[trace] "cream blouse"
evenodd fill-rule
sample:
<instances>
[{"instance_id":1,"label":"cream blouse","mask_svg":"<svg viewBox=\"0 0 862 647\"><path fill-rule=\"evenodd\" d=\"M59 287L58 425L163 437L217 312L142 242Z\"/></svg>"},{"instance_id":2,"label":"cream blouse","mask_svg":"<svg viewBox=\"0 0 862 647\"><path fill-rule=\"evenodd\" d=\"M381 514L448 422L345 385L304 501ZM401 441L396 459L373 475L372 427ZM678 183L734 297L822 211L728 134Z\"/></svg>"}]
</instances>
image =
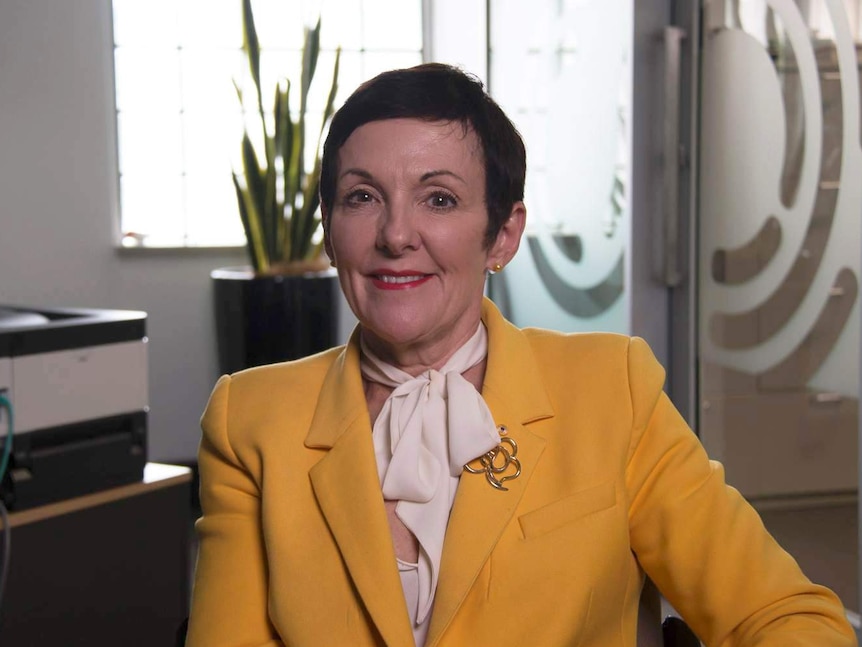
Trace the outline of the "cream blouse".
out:
<instances>
[{"instance_id":1,"label":"cream blouse","mask_svg":"<svg viewBox=\"0 0 862 647\"><path fill-rule=\"evenodd\" d=\"M500 437L490 412L482 396L461 374L483 360L487 353L487 331L481 322L475 333L438 371L430 369L415 377L379 359L362 343L361 373L366 379L394 388L373 425L373 442L384 500L397 501L395 513L416 538L419 545L418 563L410 564L399 560L398 566L417 646L424 644L435 595L445 534L449 516L464 465L499 445Z\"/></svg>"}]
</instances>

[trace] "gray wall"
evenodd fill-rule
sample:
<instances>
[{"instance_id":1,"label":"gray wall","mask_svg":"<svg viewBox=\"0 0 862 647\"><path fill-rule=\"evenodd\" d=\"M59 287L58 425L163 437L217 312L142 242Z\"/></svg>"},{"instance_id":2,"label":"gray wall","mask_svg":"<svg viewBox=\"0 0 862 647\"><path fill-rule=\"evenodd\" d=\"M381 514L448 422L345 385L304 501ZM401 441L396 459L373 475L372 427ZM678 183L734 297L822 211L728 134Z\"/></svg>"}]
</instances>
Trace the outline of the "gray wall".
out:
<instances>
[{"instance_id":1,"label":"gray wall","mask_svg":"<svg viewBox=\"0 0 862 647\"><path fill-rule=\"evenodd\" d=\"M135 309L147 311L150 360L150 459L181 460L194 457L199 437L198 418L217 375L209 271L218 266L244 264L244 252L116 250L117 202L110 21L110 0L1 0L0 5L0 303L31 305Z\"/></svg>"}]
</instances>

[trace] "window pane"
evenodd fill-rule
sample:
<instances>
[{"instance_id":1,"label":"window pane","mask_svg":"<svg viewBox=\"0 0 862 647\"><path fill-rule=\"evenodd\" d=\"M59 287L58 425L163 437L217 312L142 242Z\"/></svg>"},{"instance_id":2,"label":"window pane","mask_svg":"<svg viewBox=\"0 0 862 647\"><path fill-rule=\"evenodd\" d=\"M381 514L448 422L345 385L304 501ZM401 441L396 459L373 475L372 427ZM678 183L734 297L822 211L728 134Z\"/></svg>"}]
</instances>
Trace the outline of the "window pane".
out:
<instances>
[{"instance_id":1,"label":"window pane","mask_svg":"<svg viewBox=\"0 0 862 647\"><path fill-rule=\"evenodd\" d=\"M363 34L364 46L368 49L372 48L380 50L415 50L422 39L421 2L393 2L389 0L363 0Z\"/></svg>"},{"instance_id":2,"label":"window pane","mask_svg":"<svg viewBox=\"0 0 862 647\"><path fill-rule=\"evenodd\" d=\"M336 2L331 1L323 3L321 19L322 26L321 31L321 47L325 49L334 49L339 46L344 50L360 50L363 44L362 35L362 3L358 1L350 2Z\"/></svg>"},{"instance_id":3,"label":"window pane","mask_svg":"<svg viewBox=\"0 0 862 647\"><path fill-rule=\"evenodd\" d=\"M193 173L186 176L187 204L188 221L187 226L189 240L195 245L212 246L221 246L235 244L243 239L242 225L237 206L236 195L229 174L229 170L225 168L225 172L217 181L212 173Z\"/></svg>"},{"instance_id":4,"label":"window pane","mask_svg":"<svg viewBox=\"0 0 862 647\"><path fill-rule=\"evenodd\" d=\"M342 51L340 63L337 94L335 103L336 107L340 106L365 78L362 73L362 66L364 55L357 51Z\"/></svg>"},{"instance_id":5,"label":"window pane","mask_svg":"<svg viewBox=\"0 0 862 647\"><path fill-rule=\"evenodd\" d=\"M119 46L147 46L151 47L161 45L175 47L179 38L176 4L175 0L148 0L144 3L140 0L113 0L114 43Z\"/></svg>"},{"instance_id":6,"label":"window pane","mask_svg":"<svg viewBox=\"0 0 862 647\"><path fill-rule=\"evenodd\" d=\"M239 166L242 131L242 115L236 110L189 110L183 114L183 148L185 165L189 172L208 173L214 183L223 181L230 184L230 170L233 164Z\"/></svg>"},{"instance_id":7,"label":"window pane","mask_svg":"<svg viewBox=\"0 0 862 647\"><path fill-rule=\"evenodd\" d=\"M182 88L183 106L185 110L214 110L219 112L239 110L239 104L233 81L243 79L245 75L245 62L239 50L210 50L202 48L183 49L181 58L182 66Z\"/></svg>"},{"instance_id":8,"label":"window pane","mask_svg":"<svg viewBox=\"0 0 862 647\"><path fill-rule=\"evenodd\" d=\"M138 109L119 112L117 116L118 135L124 145L119 151L119 169L121 174L127 175L131 174L145 176L151 172L165 172L177 175L182 174L182 138L181 119L179 113L149 112Z\"/></svg>"},{"instance_id":9,"label":"window pane","mask_svg":"<svg viewBox=\"0 0 862 647\"><path fill-rule=\"evenodd\" d=\"M241 143L244 121L257 151L263 149L256 94L242 49L241 0L114 0L115 38L115 71L119 166L121 174L121 230L144 234L143 245L211 245L242 244L243 240L230 170L241 167ZM290 99L293 116L299 111L299 80L304 25L316 22L316 12L322 11L321 51L307 103L307 166L313 165L324 107L330 90L336 47L342 48L336 107L363 81L385 69L418 64L422 57L421 0L386 1L376 0L252 0L261 49L261 84L263 106L270 129L276 84L287 76L294 81ZM234 83L242 90L245 101L241 106Z\"/></svg>"},{"instance_id":10,"label":"window pane","mask_svg":"<svg viewBox=\"0 0 862 647\"><path fill-rule=\"evenodd\" d=\"M292 82L290 101L292 110L298 110L300 94L299 73L301 66L301 50L286 50L281 49L262 52L260 63L260 72L264 109L269 110L273 107L275 87L277 83L288 76ZM250 99L254 98L252 82L249 78L244 89Z\"/></svg>"},{"instance_id":11,"label":"window pane","mask_svg":"<svg viewBox=\"0 0 862 647\"><path fill-rule=\"evenodd\" d=\"M363 59L363 80L369 79L384 71L391 69L408 67L416 65L422 62L421 52L418 51L414 52L389 52L385 53L377 52L367 52Z\"/></svg>"},{"instance_id":12,"label":"window pane","mask_svg":"<svg viewBox=\"0 0 862 647\"><path fill-rule=\"evenodd\" d=\"M422 54L419 52L388 52L384 53L380 52L368 52L363 59L362 70L362 74L363 80L369 79L387 70L404 67L411 67L422 62Z\"/></svg>"},{"instance_id":13,"label":"window pane","mask_svg":"<svg viewBox=\"0 0 862 647\"><path fill-rule=\"evenodd\" d=\"M239 0L224 1L202 0L181 0L178 4L178 41L183 47L196 46L208 46L214 48L238 49L242 46L241 7ZM151 3L134 0L145 7Z\"/></svg>"},{"instance_id":14,"label":"window pane","mask_svg":"<svg viewBox=\"0 0 862 647\"><path fill-rule=\"evenodd\" d=\"M178 175L173 175L162 172L153 171L145 175L127 176L121 177L120 187L123 210L123 231L136 233L145 236L144 243L148 245L184 245L185 227L182 207L183 203L182 178Z\"/></svg>"},{"instance_id":15,"label":"window pane","mask_svg":"<svg viewBox=\"0 0 862 647\"><path fill-rule=\"evenodd\" d=\"M115 88L117 109L122 110L130 108L151 110L162 112L178 112L181 107L180 60L177 48L142 48L117 48L115 55Z\"/></svg>"},{"instance_id":16,"label":"window pane","mask_svg":"<svg viewBox=\"0 0 862 647\"><path fill-rule=\"evenodd\" d=\"M303 19L302 2L278 0L259 0L253 4L256 27L261 48L282 48L301 49L305 24Z\"/></svg>"},{"instance_id":17,"label":"window pane","mask_svg":"<svg viewBox=\"0 0 862 647\"><path fill-rule=\"evenodd\" d=\"M322 112L325 106L328 97L332 82L335 59L335 51L322 51L319 56L318 62L314 78L309 93L307 109ZM341 78L341 70L339 70L339 75Z\"/></svg>"}]
</instances>

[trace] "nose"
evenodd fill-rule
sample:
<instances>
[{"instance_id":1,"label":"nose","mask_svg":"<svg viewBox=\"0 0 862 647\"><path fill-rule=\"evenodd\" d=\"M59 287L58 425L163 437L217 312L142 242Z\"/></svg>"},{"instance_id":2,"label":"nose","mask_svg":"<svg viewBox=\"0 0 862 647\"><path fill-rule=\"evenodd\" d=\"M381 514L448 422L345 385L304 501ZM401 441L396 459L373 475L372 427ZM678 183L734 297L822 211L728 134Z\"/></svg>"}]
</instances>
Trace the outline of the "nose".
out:
<instances>
[{"instance_id":1,"label":"nose","mask_svg":"<svg viewBox=\"0 0 862 647\"><path fill-rule=\"evenodd\" d=\"M405 204L390 202L382 212L378 226L377 239L377 247L389 255L399 256L409 250L418 248L420 244L420 235L416 226L415 215L411 209Z\"/></svg>"}]
</instances>

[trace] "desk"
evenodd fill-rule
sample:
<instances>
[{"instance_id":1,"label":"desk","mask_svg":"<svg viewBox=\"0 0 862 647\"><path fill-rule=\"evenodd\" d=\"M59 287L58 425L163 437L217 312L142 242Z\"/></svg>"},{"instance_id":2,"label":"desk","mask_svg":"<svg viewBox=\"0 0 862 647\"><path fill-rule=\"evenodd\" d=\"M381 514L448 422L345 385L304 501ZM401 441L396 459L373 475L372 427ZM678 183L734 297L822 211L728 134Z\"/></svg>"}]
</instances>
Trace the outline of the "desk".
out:
<instances>
[{"instance_id":1,"label":"desk","mask_svg":"<svg viewBox=\"0 0 862 647\"><path fill-rule=\"evenodd\" d=\"M0 616L0 645L11 647L73 646L102 647L152 647L173 644L176 629L189 612L189 530L191 474L189 468L151 463L146 466L144 481L10 514L11 540L11 564Z\"/></svg>"}]
</instances>

